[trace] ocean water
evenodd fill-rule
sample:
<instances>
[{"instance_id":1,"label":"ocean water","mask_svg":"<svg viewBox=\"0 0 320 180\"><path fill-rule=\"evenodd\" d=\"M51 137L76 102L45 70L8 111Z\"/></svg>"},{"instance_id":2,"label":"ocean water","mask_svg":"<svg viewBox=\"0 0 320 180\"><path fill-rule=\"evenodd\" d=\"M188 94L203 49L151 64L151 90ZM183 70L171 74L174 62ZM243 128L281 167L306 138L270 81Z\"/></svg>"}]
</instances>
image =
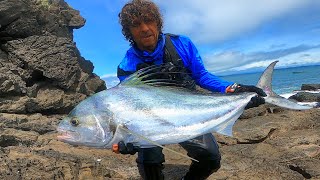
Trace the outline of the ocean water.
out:
<instances>
[{"instance_id":1,"label":"ocean water","mask_svg":"<svg viewBox=\"0 0 320 180\"><path fill-rule=\"evenodd\" d=\"M273 91L280 95L295 93L293 92L301 89L302 84L320 84L320 66L318 65L316 66L310 66L298 67L282 69L275 69L273 74L272 85ZM221 76L222 79L238 83L238 84L255 85L257 84L262 73L263 72L257 72L259 73L242 74L223 76Z\"/></svg>"}]
</instances>

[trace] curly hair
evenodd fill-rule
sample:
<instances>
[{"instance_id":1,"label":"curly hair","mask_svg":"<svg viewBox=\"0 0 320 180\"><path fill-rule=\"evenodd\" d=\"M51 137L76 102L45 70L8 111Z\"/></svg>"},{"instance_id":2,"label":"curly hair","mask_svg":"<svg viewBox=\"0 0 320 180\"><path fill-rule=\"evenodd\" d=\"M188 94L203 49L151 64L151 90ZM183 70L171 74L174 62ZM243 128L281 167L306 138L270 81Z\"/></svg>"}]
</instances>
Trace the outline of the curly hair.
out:
<instances>
[{"instance_id":1,"label":"curly hair","mask_svg":"<svg viewBox=\"0 0 320 180\"><path fill-rule=\"evenodd\" d=\"M121 11L118 16L119 16L119 21L122 26L122 33L129 42L130 42L133 46L134 42L132 35L129 28L135 26L135 22L136 20L146 22L156 22L157 24L158 29L161 34L163 26L163 21L162 16L159 9L156 4L148 0L133 0L124 5Z\"/></svg>"}]
</instances>

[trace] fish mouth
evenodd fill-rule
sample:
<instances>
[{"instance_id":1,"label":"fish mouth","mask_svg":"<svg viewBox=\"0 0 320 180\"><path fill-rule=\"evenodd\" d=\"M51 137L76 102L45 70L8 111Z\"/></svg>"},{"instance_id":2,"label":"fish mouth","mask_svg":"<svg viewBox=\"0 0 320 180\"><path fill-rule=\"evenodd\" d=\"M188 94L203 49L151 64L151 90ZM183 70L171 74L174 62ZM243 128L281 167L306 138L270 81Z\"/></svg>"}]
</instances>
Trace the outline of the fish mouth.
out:
<instances>
[{"instance_id":1,"label":"fish mouth","mask_svg":"<svg viewBox=\"0 0 320 180\"><path fill-rule=\"evenodd\" d=\"M59 129L58 132L57 139L60 141L69 141L67 142L74 141L72 142L77 141L80 139L80 135L79 133L74 131L70 131Z\"/></svg>"}]
</instances>

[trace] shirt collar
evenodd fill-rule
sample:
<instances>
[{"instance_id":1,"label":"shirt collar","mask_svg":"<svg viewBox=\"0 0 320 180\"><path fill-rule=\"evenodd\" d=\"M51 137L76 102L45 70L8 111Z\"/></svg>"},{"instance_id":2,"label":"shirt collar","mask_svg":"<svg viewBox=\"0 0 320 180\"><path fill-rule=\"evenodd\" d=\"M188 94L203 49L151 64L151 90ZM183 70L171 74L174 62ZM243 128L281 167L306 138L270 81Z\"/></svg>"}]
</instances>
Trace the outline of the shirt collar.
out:
<instances>
[{"instance_id":1,"label":"shirt collar","mask_svg":"<svg viewBox=\"0 0 320 180\"><path fill-rule=\"evenodd\" d=\"M142 51L139 49L134 45L133 44L132 49L134 53L135 54L143 60L143 61L148 62L154 61L160 57L164 56L163 55L163 50L165 43L165 36L162 32L159 36L159 41L158 39L157 45L154 51L150 53L151 52L143 51Z\"/></svg>"}]
</instances>

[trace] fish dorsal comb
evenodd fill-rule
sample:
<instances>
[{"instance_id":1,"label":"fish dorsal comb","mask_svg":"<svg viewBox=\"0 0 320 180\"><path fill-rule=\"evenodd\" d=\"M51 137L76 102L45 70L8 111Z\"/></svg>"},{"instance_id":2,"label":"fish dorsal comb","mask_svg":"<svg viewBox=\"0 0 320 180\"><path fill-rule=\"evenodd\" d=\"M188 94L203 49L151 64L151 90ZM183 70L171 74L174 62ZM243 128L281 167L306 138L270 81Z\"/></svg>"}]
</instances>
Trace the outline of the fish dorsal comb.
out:
<instances>
[{"instance_id":1,"label":"fish dorsal comb","mask_svg":"<svg viewBox=\"0 0 320 180\"><path fill-rule=\"evenodd\" d=\"M164 63L166 64L156 65L152 65L141 69L127 77L127 78L120 83L120 85L125 86L136 86L140 85L161 86L168 86L183 87L185 86L183 82L182 83L181 78L174 78L178 76L190 75L190 73L175 71L176 70L171 70L169 69L175 66L171 63Z\"/></svg>"}]
</instances>

